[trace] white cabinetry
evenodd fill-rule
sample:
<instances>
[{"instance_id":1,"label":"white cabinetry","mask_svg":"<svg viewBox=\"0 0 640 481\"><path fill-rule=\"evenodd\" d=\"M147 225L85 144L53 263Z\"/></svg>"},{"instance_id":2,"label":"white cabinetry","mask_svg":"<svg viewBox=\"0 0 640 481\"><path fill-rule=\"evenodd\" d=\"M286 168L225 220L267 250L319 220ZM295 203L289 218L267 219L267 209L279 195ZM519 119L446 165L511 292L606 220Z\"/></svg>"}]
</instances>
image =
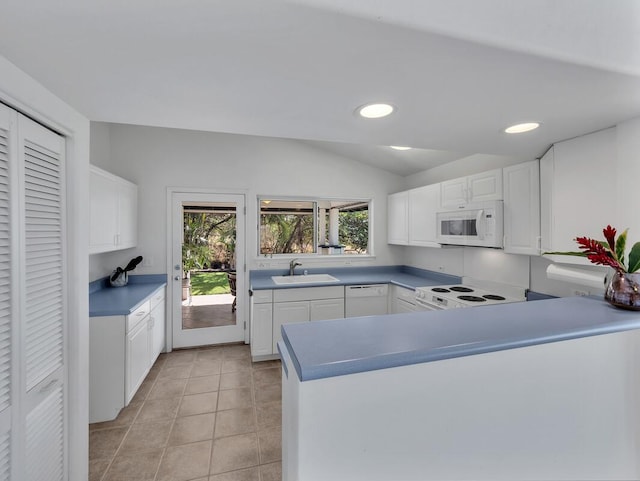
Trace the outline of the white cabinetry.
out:
<instances>
[{"instance_id":1,"label":"white cabinetry","mask_svg":"<svg viewBox=\"0 0 640 481\"><path fill-rule=\"evenodd\" d=\"M281 330L281 326L288 323L301 322L306 322L310 320L310 306L308 301L296 301L292 302L282 302L274 303L273 308L273 332L272 347L274 354L277 349L277 343L282 339Z\"/></svg>"},{"instance_id":2,"label":"white cabinetry","mask_svg":"<svg viewBox=\"0 0 640 481\"><path fill-rule=\"evenodd\" d=\"M409 207L408 209L409 196L408 191L404 191L388 195L388 204L387 208L388 222L388 229L387 231L389 244L407 245L409 233L408 226L408 217Z\"/></svg>"},{"instance_id":3,"label":"white cabinetry","mask_svg":"<svg viewBox=\"0 0 640 481\"><path fill-rule=\"evenodd\" d=\"M602 239L602 230L606 225L616 222L615 215L619 208L616 201L617 183L616 160L616 128L612 128L555 144L540 161L541 193L541 231L543 251L575 251L577 247L574 240L578 235ZM568 263L588 264L587 260L581 257L563 256L557 260Z\"/></svg>"},{"instance_id":4,"label":"white cabinetry","mask_svg":"<svg viewBox=\"0 0 640 481\"><path fill-rule=\"evenodd\" d=\"M408 244L414 246L441 247L436 241L437 226L436 225L436 213L439 207L440 193L440 184L432 184L422 187L413 189L409 191L408 206Z\"/></svg>"},{"instance_id":5,"label":"white cabinetry","mask_svg":"<svg viewBox=\"0 0 640 481\"><path fill-rule=\"evenodd\" d=\"M165 287L157 290L128 316L103 316L90 318L90 336L89 353L90 357L89 418L91 423L113 420L124 406L128 405L142 383L164 346L165 320Z\"/></svg>"},{"instance_id":6,"label":"white cabinetry","mask_svg":"<svg viewBox=\"0 0 640 481\"><path fill-rule=\"evenodd\" d=\"M345 301L342 297L340 298L316 300L309 301L309 320L312 321L336 319L345 317Z\"/></svg>"},{"instance_id":7,"label":"white cabinetry","mask_svg":"<svg viewBox=\"0 0 640 481\"><path fill-rule=\"evenodd\" d=\"M89 250L90 254L105 252L135 247L137 243L137 186L132 183L91 165L90 172L90 245Z\"/></svg>"},{"instance_id":8,"label":"white cabinetry","mask_svg":"<svg viewBox=\"0 0 640 481\"><path fill-rule=\"evenodd\" d=\"M410 289L395 285L392 285L389 292L390 294L390 313L393 314L410 312L414 312L417 310L415 304L415 290Z\"/></svg>"},{"instance_id":9,"label":"white cabinetry","mask_svg":"<svg viewBox=\"0 0 640 481\"><path fill-rule=\"evenodd\" d=\"M65 254L66 237L65 142L64 138L0 103L0 429L0 479L46 481L62 481L68 477L65 471L68 455L66 437L69 428L66 380L68 376L65 343L67 302L64 290L68 262Z\"/></svg>"},{"instance_id":10,"label":"white cabinetry","mask_svg":"<svg viewBox=\"0 0 640 481\"><path fill-rule=\"evenodd\" d=\"M503 200L503 194L502 169L496 169L469 176L450 180L441 183L441 196L440 201L441 207L456 207L470 203L481 202L491 200Z\"/></svg>"},{"instance_id":11,"label":"white cabinetry","mask_svg":"<svg viewBox=\"0 0 640 481\"><path fill-rule=\"evenodd\" d=\"M539 255L540 251L540 177L539 160L527 162L503 168L504 214L504 252L516 254Z\"/></svg>"},{"instance_id":12,"label":"white cabinetry","mask_svg":"<svg viewBox=\"0 0 640 481\"><path fill-rule=\"evenodd\" d=\"M251 348L251 353L253 357L262 356L268 356L273 354L273 306L272 302L273 298L272 290L260 290L258 291L253 291L251 298L251 338L250 342Z\"/></svg>"}]
</instances>

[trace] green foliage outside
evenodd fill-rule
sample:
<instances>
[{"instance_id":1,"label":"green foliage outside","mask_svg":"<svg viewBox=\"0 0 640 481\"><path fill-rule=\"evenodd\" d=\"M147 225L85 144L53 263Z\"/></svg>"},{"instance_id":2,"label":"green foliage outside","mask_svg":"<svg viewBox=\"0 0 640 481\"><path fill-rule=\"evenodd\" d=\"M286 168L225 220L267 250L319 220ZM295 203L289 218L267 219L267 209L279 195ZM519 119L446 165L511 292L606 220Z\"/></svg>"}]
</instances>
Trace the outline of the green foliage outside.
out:
<instances>
[{"instance_id":1,"label":"green foliage outside","mask_svg":"<svg viewBox=\"0 0 640 481\"><path fill-rule=\"evenodd\" d=\"M345 246L347 250L359 254L366 253L368 248L369 214L368 210L363 211L347 212L340 212L339 217L339 238L340 244Z\"/></svg>"},{"instance_id":2,"label":"green foliage outside","mask_svg":"<svg viewBox=\"0 0 640 481\"><path fill-rule=\"evenodd\" d=\"M292 214L262 213L261 216L260 254L307 253L313 253L315 250L314 233L314 218L311 213L305 214Z\"/></svg>"},{"instance_id":3,"label":"green foliage outside","mask_svg":"<svg viewBox=\"0 0 640 481\"><path fill-rule=\"evenodd\" d=\"M230 288L228 282L227 274L223 272L199 272L191 274L191 294L195 296L200 295L230 294Z\"/></svg>"},{"instance_id":4,"label":"green foliage outside","mask_svg":"<svg viewBox=\"0 0 640 481\"><path fill-rule=\"evenodd\" d=\"M235 256L235 236L236 218L235 214L195 213L184 213L184 221L182 255L184 273L205 268L216 262L230 263Z\"/></svg>"}]
</instances>

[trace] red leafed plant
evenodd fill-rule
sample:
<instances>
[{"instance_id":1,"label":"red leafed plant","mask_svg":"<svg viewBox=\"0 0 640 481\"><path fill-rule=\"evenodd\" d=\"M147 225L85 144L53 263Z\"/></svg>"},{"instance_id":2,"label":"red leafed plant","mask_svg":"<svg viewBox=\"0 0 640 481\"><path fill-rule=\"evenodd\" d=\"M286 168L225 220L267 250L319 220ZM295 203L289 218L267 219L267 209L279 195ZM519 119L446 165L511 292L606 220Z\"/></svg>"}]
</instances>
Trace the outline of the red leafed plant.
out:
<instances>
[{"instance_id":1,"label":"red leafed plant","mask_svg":"<svg viewBox=\"0 0 640 481\"><path fill-rule=\"evenodd\" d=\"M557 255L569 255L586 257L592 264L610 266L620 273L632 273L640 270L640 242L634 244L628 256L628 262L625 263L625 252L628 229L624 231L616 238L617 230L609 225L602 230L606 240L601 241L585 237L577 237L575 240L578 244L580 251L574 252L548 252L544 254Z\"/></svg>"}]
</instances>

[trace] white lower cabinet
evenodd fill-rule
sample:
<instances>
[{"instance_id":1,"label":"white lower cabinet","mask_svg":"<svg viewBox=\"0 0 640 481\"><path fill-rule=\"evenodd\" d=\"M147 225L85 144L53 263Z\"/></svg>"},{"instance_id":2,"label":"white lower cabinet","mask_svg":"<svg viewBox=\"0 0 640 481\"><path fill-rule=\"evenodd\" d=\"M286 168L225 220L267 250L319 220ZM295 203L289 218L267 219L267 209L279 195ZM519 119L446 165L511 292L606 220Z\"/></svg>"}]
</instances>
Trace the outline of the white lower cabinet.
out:
<instances>
[{"instance_id":1,"label":"white lower cabinet","mask_svg":"<svg viewBox=\"0 0 640 481\"><path fill-rule=\"evenodd\" d=\"M281 333L281 325L289 323L345 318L344 286L331 286L329 287L313 287L254 291L251 300L251 353L254 360L272 359L278 355L277 344L282 338Z\"/></svg>"},{"instance_id":2,"label":"white lower cabinet","mask_svg":"<svg viewBox=\"0 0 640 481\"><path fill-rule=\"evenodd\" d=\"M90 339L89 352L90 356L89 415L89 423L108 421L115 419L122 408L128 405L147 375L153 364L164 347L165 319L165 288L162 287L145 300L137 309L127 316L103 316L90 318Z\"/></svg>"}]
</instances>

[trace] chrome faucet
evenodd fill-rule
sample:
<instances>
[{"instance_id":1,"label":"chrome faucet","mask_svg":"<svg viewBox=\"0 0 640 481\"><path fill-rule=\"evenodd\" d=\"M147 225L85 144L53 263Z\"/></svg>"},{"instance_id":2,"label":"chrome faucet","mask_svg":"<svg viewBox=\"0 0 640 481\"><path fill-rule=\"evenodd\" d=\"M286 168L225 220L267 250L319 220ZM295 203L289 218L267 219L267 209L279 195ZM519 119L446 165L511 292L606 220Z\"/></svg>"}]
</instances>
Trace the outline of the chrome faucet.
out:
<instances>
[{"instance_id":1,"label":"chrome faucet","mask_svg":"<svg viewBox=\"0 0 640 481\"><path fill-rule=\"evenodd\" d=\"M298 262L297 263L298 259L296 258L297 259L293 259L290 261L289 270L289 274L290 276L294 276L295 274L295 267L300 266L302 266L302 264Z\"/></svg>"}]
</instances>

